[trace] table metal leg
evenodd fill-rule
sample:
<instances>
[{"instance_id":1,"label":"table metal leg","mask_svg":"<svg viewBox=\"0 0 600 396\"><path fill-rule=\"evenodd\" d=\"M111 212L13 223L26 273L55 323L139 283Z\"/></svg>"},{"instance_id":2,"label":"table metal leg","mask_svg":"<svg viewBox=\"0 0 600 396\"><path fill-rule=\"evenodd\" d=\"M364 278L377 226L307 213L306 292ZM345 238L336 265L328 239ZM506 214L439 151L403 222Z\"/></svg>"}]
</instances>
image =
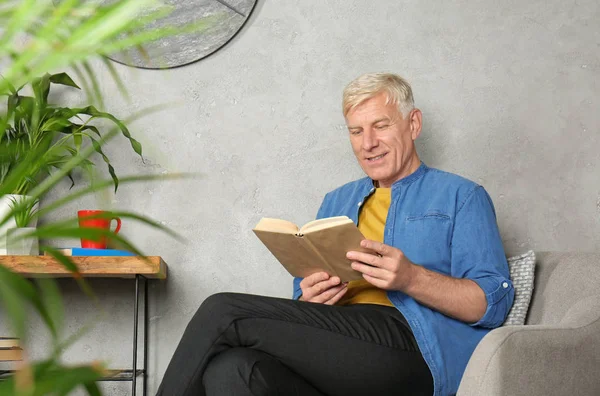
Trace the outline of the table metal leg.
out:
<instances>
[{"instance_id":1,"label":"table metal leg","mask_svg":"<svg viewBox=\"0 0 600 396\"><path fill-rule=\"evenodd\" d=\"M136 275L135 282L135 289L134 312L134 323L133 346L133 351L132 374L132 396L136 396L136 389L137 381L136 383L137 373L137 345L138 325L139 291L139 283L140 275Z\"/></svg>"},{"instance_id":2,"label":"table metal leg","mask_svg":"<svg viewBox=\"0 0 600 396\"><path fill-rule=\"evenodd\" d=\"M148 338L149 316L148 285L148 279L144 277L144 362L143 366L144 370L143 377L143 396L146 396L147 386L147 382L148 374L147 376L148 369L147 365L148 353Z\"/></svg>"}]
</instances>

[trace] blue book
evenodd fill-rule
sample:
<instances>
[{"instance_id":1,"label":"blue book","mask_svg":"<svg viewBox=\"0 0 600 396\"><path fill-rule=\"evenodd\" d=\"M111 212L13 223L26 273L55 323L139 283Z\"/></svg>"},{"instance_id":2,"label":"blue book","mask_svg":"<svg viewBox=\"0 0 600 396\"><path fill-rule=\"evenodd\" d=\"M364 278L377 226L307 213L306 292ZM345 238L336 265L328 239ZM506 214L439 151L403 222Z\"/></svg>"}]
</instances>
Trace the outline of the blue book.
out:
<instances>
[{"instance_id":1,"label":"blue book","mask_svg":"<svg viewBox=\"0 0 600 396\"><path fill-rule=\"evenodd\" d=\"M83 248L69 248L67 249L58 249L59 252L66 256L121 256L135 256L135 254L128 251L113 249L105 249Z\"/></svg>"}]
</instances>

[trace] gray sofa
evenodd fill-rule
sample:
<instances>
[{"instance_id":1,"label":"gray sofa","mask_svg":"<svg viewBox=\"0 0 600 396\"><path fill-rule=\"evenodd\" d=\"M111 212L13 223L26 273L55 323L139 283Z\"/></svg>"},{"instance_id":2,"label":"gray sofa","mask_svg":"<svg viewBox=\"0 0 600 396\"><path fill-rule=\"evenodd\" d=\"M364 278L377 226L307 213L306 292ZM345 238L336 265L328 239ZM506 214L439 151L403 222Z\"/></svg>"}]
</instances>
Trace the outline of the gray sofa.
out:
<instances>
[{"instance_id":1,"label":"gray sofa","mask_svg":"<svg viewBox=\"0 0 600 396\"><path fill-rule=\"evenodd\" d=\"M567 253L535 252L537 256L533 294L525 326L504 326L491 331L479 344L469 362L458 390L457 396L562 396L566 395L585 396L600 395L600 253Z\"/></svg>"}]
</instances>

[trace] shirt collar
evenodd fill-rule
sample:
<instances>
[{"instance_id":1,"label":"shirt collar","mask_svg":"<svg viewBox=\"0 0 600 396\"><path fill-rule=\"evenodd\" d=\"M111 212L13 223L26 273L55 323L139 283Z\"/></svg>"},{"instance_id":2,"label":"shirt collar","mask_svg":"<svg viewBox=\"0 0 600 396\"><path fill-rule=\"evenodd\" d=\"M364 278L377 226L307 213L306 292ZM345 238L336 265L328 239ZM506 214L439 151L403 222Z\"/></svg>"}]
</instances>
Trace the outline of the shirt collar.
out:
<instances>
[{"instance_id":1,"label":"shirt collar","mask_svg":"<svg viewBox=\"0 0 600 396\"><path fill-rule=\"evenodd\" d=\"M404 177L393 183L392 188L396 185L406 185L411 183L421 178L427 171L429 169L424 162L421 161L420 166L412 173L411 174Z\"/></svg>"},{"instance_id":2,"label":"shirt collar","mask_svg":"<svg viewBox=\"0 0 600 396\"><path fill-rule=\"evenodd\" d=\"M429 167L425 163L421 161L420 166L412 173L398 180L392 184L392 189L396 188L396 186L407 185L419 179L428 171ZM373 188L374 192L375 185L375 181L369 178L365 178L370 181L369 186Z\"/></svg>"}]
</instances>

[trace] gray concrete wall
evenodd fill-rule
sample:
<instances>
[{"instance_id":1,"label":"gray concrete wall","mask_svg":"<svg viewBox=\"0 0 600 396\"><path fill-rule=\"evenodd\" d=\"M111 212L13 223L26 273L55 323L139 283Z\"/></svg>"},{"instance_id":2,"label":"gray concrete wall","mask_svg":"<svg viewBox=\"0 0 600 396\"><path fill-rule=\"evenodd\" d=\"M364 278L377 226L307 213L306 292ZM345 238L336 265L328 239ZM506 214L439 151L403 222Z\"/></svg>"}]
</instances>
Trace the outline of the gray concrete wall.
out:
<instances>
[{"instance_id":1,"label":"gray concrete wall","mask_svg":"<svg viewBox=\"0 0 600 396\"><path fill-rule=\"evenodd\" d=\"M162 255L170 266L169 281L151 283L150 395L156 388L187 322L207 295L223 290L279 296L290 296L291 280L250 230L262 216L286 218L301 224L313 219L324 193L363 174L352 156L340 108L341 90L352 78L367 71L393 71L412 81L417 105L424 113L424 131L417 144L422 159L430 166L458 173L482 184L494 199L507 254L517 254L530 250L598 250L600 245L600 10L597 0L464 1L273 1L261 0L241 34L215 55L188 67L161 71L144 71L116 65L131 92L131 104L121 100L110 82L105 88L109 110L124 117L147 106L176 101L179 105L144 118L131 127L144 146L147 160L144 165L120 139L107 148L119 174L201 172L202 179L123 186L116 196L107 196L113 208L141 211L183 234L189 242L181 244L145 226L124 222L123 232L149 254ZM107 313L86 336L65 354L69 361L107 359L112 367L130 364L132 282L98 280L92 283ZM68 306L67 330L71 332L93 318L91 303L67 280L62 284ZM86 199L56 214L56 218L73 214L76 209L104 206L102 196ZM126 385L107 385L107 395L128 394ZM43 350L41 334L34 340L35 354ZM99 76L108 81L108 73L99 67ZM31 329L40 333L38 324L32 322Z\"/></svg>"}]
</instances>

